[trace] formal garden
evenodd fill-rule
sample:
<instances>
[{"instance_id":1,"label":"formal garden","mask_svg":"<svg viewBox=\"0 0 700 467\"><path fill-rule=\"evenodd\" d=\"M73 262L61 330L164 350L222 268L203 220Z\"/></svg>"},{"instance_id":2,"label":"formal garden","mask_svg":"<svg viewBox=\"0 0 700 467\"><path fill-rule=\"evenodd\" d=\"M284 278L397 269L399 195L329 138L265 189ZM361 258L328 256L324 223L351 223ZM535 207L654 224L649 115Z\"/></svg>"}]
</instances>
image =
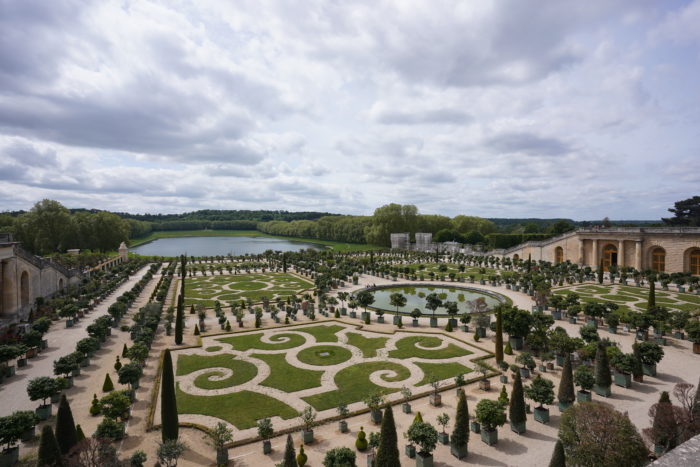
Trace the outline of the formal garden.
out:
<instances>
[{"instance_id":1,"label":"formal garden","mask_svg":"<svg viewBox=\"0 0 700 467\"><path fill-rule=\"evenodd\" d=\"M361 330L354 326L334 321L327 321L322 324L306 324L274 329L203 337L201 347L174 352L178 409L182 420L209 425L216 420L224 420L240 431L255 427L257 420L268 417L279 422L294 419L308 407L319 414L319 420L337 416L339 407L348 407L350 411L374 409L384 401L402 399L407 394L426 394L446 384L463 384L470 379L477 366L475 362L490 357L489 353L454 336L401 331L389 334ZM293 420L283 426L293 426L297 422Z\"/></svg>"},{"instance_id":2,"label":"formal garden","mask_svg":"<svg viewBox=\"0 0 700 467\"><path fill-rule=\"evenodd\" d=\"M216 301L225 303L245 301L261 302L264 298L272 300L283 299L297 295L314 287L313 283L296 275L278 272L261 272L246 274L229 274L191 277L186 283L185 300L185 305L202 305L206 307L213 307Z\"/></svg>"}]
</instances>

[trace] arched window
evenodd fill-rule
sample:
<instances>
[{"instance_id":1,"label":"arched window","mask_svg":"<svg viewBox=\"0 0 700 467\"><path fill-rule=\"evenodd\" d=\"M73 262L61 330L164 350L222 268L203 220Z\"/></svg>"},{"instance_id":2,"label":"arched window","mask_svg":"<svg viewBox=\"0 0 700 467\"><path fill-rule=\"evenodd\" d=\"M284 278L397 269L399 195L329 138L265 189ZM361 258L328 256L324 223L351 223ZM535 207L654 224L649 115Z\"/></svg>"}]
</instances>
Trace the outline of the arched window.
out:
<instances>
[{"instance_id":1,"label":"arched window","mask_svg":"<svg viewBox=\"0 0 700 467\"><path fill-rule=\"evenodd\" d=\"M20 277L20 306L24 307L25 306L29 305L29 276L27 271L23 271Z\"/></svg>"},{"instance_id":2,"label":"arched window","mask_svg":"<svg viewBox=\"0 0 700 467\"><path fill-rule=\"evenodd\" d=\"M555 250L555 264L558 264L564 262L564 255L563 248L561 247L556 247Z\"/></svg>"},{"instance_id":3,"label":"arched window","mask_svg":"<svg viewBox=\"0 0 700 467\"><path fill-rule=\"evenodd\" d=\"M666 253L663 248L657 247L652 250L651 255L651 263L652 269L658 272L665 272L665 261Z\"/></svg>"},{"instance_id":4,"label":"arched window","mask_svg":"<svg viewBox=\"0 0 700 467\"><path fill-rule=\"evenodd\" d=\"M700 249L696 249L690 252L690 270L689 272L693 275L700 275Z\"/></svg>"},{"instance_id":5,"label":"arched window","mask_svg":"<svg viewBox=\"0 0 700 467\"><path fill-rule=\"evenodd\" d=\"M604 247L603 254L603 267L604 271L608 271L609 267L613 265L618 265L617 258L617 249L613 244L609 244Z\"/></svg>"}]
</instances>

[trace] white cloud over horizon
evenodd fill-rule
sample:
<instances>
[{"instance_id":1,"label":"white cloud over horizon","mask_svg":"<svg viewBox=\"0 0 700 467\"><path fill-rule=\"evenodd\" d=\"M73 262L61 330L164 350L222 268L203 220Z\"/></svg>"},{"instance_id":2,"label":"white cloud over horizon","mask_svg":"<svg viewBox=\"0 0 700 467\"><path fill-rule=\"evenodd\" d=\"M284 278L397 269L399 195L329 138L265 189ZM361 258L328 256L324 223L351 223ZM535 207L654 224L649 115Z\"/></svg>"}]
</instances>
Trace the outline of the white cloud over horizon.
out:
<instances>
[{"instance_id":1,"label":"white cloud over horizon","mask_svg":"<svg viewBox=\"0 0 700 467\"><path fill-rule=\"evenodd\" d=\"M0 210L26 209L42 198L57 199L67 206L135 212L169 213L201 209L263 209L316 210L363 215L388 202L416 204L423 213L480 215L486 217L564 217L576 219L659 219L675 201L697 195L700 154L700 33L700 0L667 2L608 0L547 2L525 1L393 1L265 0L176 2L152 0L0 0Z\"/></svg>"}]
</instances>

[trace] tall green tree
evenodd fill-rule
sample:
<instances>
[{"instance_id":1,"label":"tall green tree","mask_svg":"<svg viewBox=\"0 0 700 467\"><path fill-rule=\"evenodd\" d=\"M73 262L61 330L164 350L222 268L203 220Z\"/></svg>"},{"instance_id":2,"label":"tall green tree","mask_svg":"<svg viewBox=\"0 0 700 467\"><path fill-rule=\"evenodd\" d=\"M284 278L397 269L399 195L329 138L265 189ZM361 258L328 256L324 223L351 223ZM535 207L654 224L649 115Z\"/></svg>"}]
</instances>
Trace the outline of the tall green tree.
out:
<instances>
[{"instance_id":1,"label":"tall green tree","mask_svg":"<svg viewBox=\"0 0 700 467\"><path fill-rule=\"evenodd\" d=\"M654 278L650 278L649 283L649 292L648 297L647 310L649 310L655 307L656 306L655 293L655 276Z\"/></svg>"},{"instance_id":2,"label":"tall green tree","mask_svg":"<svg viewBox=\"0 0 700 467\"><path fill-rule=\"evenodd\" d=\"M569 404L573 403L575 400L575 396L573 380L573 374L570 354L567 354L563 365L562 374L558 391L558 399L560 403Z\"/></svg>"},{"instance_id":3,"label":"tall green tree","mask_svg":"<svg viewBox=\"0 0 700 467\"><path fill-rule=\"evenodd\" d=\"M549 467L566 467L566 461L565 454L561 440L557 439L549 465Z\"/></svg>"},{"instance_id":4,"label":"tall green tree","mask_svg":"<svg viewBox=\"0 0 700 467\"><path fill-rule=\"evenodd\" d=\"M612 385L612 380L608 357L605 347L600 340L597 346L595 368L595 385L604 388L608 388Z\"/></svg>"},{"instance_id":5,"label":"tall green tree","mask_svg":"<svg viewBox=\"0 0 700 467\"><path fill-rule=\"evenodd\" d=\"M281 467L298 467L298 464L296 460L296 454L293 441L291 435L292 434L288 434L286 442L286 445L283 460Z\"/></svg>"},{"instance_id":6,"label":"tall green tree","mask_svg":"<svg viewBox=\"0 0 700 467\"><path fill-rule=\"evenodd\" d=\"M64 456L78 443L76 427L71 409L65 394L62 393L57 413L56 422L56 440L59 446L61 452Z\"/></svg>"},{"instance_id":7,"label":"tall green tree","mask_svg":"<svg viewBox=\"0 0 700 467\"><path fill-rule=\"evenodd\" d=\"M663 222L669 225L700 226L700 196L694 196L688 199L680 201L674 203L674 207L667 210L675 215L670 218L662 218Z\"/></svg>"},{"instance_id":8,"label":"tall green tree","mask_svg":"<svg viewBox=\"0 0 700 467\"><path fill-rule=\"evenodd\" d=\"M515 372L512 391L511 392L509 408L509 418L512 424L526 423L526 412L522 380L519 372Z\"/></svg>"},{"instance_id":9,"label":"tall green tree","mask_svg":"<svg viewBox=\"0 0 700 467\"><path fill-rule=\"evenodd\" d=\"M495 348L495 359L497 363L502 362L504 358L503 353L503 328L502 307L497 305L496 310L496 325Z\"/></svg>"},{"instance_id":10,"label":"tall green tree","mask_svg":"<svg viewBox=\"0 0 700 467\"><path fill-rule=\"evenodd\" d=\"M37 467L60 467L64 465L59 447L53 431L50 425L48 424L43 426L41 436L38 453Z\"/></svg>"},{"instance_id":11,"label":"tall green tree","mask_svg":"<svg viewBox=\"0 0 700 467\"><path fill-rule=\"evenodd\" d=\"M169 349L165 349L162 368L161 385L161 425L162 441L165 442L169 440L178 440L179 426L175 388L172 359Z\"/></svg>"},{"instance_id":12,"label":"tall green tree","mask_svg":"<svg viewBox=\"0 0 700 467\"><path fill-rule=\"evenodd\" d=\"M181 345L183 341L184 314L184 298L182 294L179 293L177 301L177 309L175 323L175 345Z\"/></svg>"},{"instance_id":13,"label":"tall green tree","mask_svg":"<svg viewBox=\"0 0 700 467\"><path fill-rule=\"evenodd\" d=\"M450 440L452 445L457 448L466 447L469 441L469 416L467 400L464 390L460 390L459 393L455 419L454 429Z\"/></svg>"},{"instance_id":14,"label":"tall green tree","mask_svg":"<svg viewBox=\"0 0 700 467\"><path fill-rule=\"evenodd\" d=\"M385 409L382 421L380 435L380 443L377 451L376 462L376 466L396 467L400 467L398 444L396 429L391 405L387 405Z\"/></svg>"}]
</instances>

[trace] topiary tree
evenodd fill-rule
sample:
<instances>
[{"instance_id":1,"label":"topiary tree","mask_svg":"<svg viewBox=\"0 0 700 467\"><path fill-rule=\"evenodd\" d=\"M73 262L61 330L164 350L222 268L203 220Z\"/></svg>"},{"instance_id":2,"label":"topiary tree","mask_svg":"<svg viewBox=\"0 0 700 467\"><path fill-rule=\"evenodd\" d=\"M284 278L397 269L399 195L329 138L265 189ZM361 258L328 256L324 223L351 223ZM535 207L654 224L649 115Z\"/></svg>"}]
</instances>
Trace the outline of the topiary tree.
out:
<instances>
[{"instance_id":1,"label":"topiary tree","mask_svg":"<svg viewBox=\"0 0 700 467\"><path fill-rule=\"evenodd\" d=\"M103 392L110 392L114 390L114 386L111 378L109 374L106 374L102 389Z\"/></svg>"},{"instance_id":2,"label":"topiary tree","mask_svg":"<svg viewBox=\"0 0 700 467\"><path fill-rule=\"evenodd\" d=\"M182 294L184 294L184 289L181 294L178 295L177 302L177 309L175 323L175 345L181 345L183 341L184 314L184 298ZM182 280L184 281L184 277Z\"/></svg>"},{"instance_id":3,"label":"topiary tree","mask_svg":"<svg viewBox=\"0 0 700 467\"><path fill-rule=\"evenodd\" d=\"M565 454L561 440L557 439L549 465L549 467L566 467L566 461Z\"/></svg>"},{"instance_id":4,"label":"topiary tree","mask_svg":"<svg viewBox=\"0 0 700 467\"><path fill-rule=\"evenodd\" d=\"M47 424L43 426L41 436L38 453L37 467L47 467L62 466L63 464L61 453L58 444L51 426Z\"/></svg>"},{"instance_id":5,"label":"topiary tree","mask_svg":"<svg viewBox=\"0 0 700 467\"><path fill-rule=\"evenodd\" d=\"M172 440L168 440L160 443L156 454L160 463L166 467L175 467L179 458L187 448L185 444L177 440Z\"/></svg>"},{"instance_id":6,"label":"topiary tree","mask_svg":"<svg viewBox=\"0 0 700 467\"><path fill-rule=\"evenodd\" d=\"M75 424L70 406L64 393L61 397L57 413L56 422L56 440L63 455L65 455L78 443Z\"/></svg>"},{"instance_id":7,"label":"topiary tree","mask_svg":"<svg viewBox=\"0 0 700 467\"><path fill-rule=\"evenodd\" d=\"M451 451L456 457L461 458L466 454L467 447L469 439L469 419L468 406L466 396L463 390L459 390L459 394L454 427L450 441L451 443Z\"/></svg>"},{"instance_id":8,"label":"topiary tree","mask_svg":"<svg viewBox=\"0 0 700 467\"><path fill-rule=\"evenodd\" d=\"M131 404L131 400L125 391L113 391L100 399L99 403L101 412L104 416L115 420L120 419L124 419L127 412Z\"/></svg>"},{"instance_id":9,"label":"topiary tree","mask_svg":"<svg viewBox=\"0 0 700 467\"><path fill-rule=\"evenodd\" d=\"M161 386L161 431L163 443L169 440L178 440L179 425L177 407L172 360L170 350L165 349L162 367Z\"/></svg>"},{"instance_id":10,"label":"topiary tree","mask_svg":"<svg viewBox=\"0 0 700 467\"><path fill-rule=\"evenodd\" d=\"M436 429L430 424L422 421L420 422L414 422L408 429L407 434L409 441L420 446L420 453L425 457L429 456L435 450L438 439L438 434Z\"/></svg>"},{"instance_id":11,"label":"topiary tree","mask_svg":"<svg viewBox=\"0 0 700 467\"><path fill-rule=\"evenodd\" d=\"M397 433L392 409L391 405L387 405L384 411L384 415L382 421L380 433L380 442L377 453L376 460L376 465L391 467L400 467Z\"/></svg>"},{"instance_id":12,"label":"topiary tree","mask_svg":"<svg viewBox=\"0 0 700 467\"><path fill-rule=\"evenodd\" d=\"M356 465L356 454L350 449L346 447L337 447L339 448L334 448L326 452L323 462L323 467L347 467ZM377 462L374 464L378 466L385 465ZM286 467L286 463L282 465Z\"/></svg>"},{"instance_id":13,"label":"topiary tree","mask_svg":"<svg viewBox=\"0 0 700 467\"><path fill-rule=\"evenodd\" d=\"M46 406L46 400L58 392L61 388L58 381L56 379L48 377L39 377L31 379L27 386L27 393L31 401L42 400L42 405Z\"/></svg>"},{"instance_id":14,"label":"topiary tree","mask_svg":"<svg viewBox=\"0 0 700 467\"><path fill-rule=\"evenodd\" d=\"M482 426L485 431L493 431L504 424L506 420L504 409L497 401L487 399L483 399L477 404L476 411L476 419Z\"/></svg>"},{"instance_id":15,"label":"topiary tree","mask_svg":"<svg viewBox=\"0 0 700 467\"><path fill-rule=\"evenodd\" d=\"M603 344L599 342L597 347L595 369L595 386L599 388L600 391L609 393L609 389L612 383L612 379L610 369L607 353Z\"/></svg>"},{"instance_id":16,"label":"topiary tree","mask_svg":"<svg viewBox=\"0 0 700 467\"><path fill-rule=\"evenodd\" d=\"M97 427L93 437L100 439L106 439L114 441L121 440L124 436L124 423L118 421L108 417L105 417Z\"/></svg>"},{"instance_id":17,"label":"topiary tree","mask_svg":"<svg viewBox=\"0 0 700 467\"><path fill-rule=\"evenodd\" d=\"M502 309L502 305L500 305L495 308L496 316L495 357L497 363L502 362L504 357L503 342L503 324ZM510 343L507 344L510 346ZM512 355L512 348L511 353Z\"/></svg>"},{"instance_id":18,"label":"topiary tree","mask_svg":"<svg viewBox=\"0 0 700 467\"><path fill-rule=\"evenodd\" d=\"M524 392L520 373L516 371L514 377L513 384L513 388L511 392L509 410L509 418L512 426L524 432L526 420L526 410L524 398Z\"/></svg>"},{"instance_id":19,"label":"topiary tree","mask_svg":"<svg viewBox=\"0 0 700 467\"><path fill-rule=\"evenodd\" d=\"M300 451L296 458L298 466L300 467L304 467L307 461L308 457L305 453L304 451L304 447L303 443L300 447Z\"/></svg>"},{"instance_id":20,"label":"topiary tree","mask_svg":"<svg viewBox=\"0 0 700 467\"><path fill-rule=\"evenodd\" d=\"M366 434L362 426L359 431L355 443L357 450L362 452L368 449L368 442L366 438Z\"/></svg>"},{"instance_id":21,"label":"topiary tree","mask_svg":"<svg viewBox=\"0 0 700 467\"><path fill-rule=\"evenodd\" d=\"M129 385L129 388L132 389L136 386L142 375L143 371L141 366L137 363L131 362L121 367L118 372L118 382L121 384L125 384Z\"/></svg>"},{"instance_id":22,"label":"topiary tree","mask_svg":"<svg viewBox=\"0 0 700 467\"><path fill-rule=\"evenodd\" d=\"M575 401L575 395L573 381L573 375L570 355L566 355L565 359L558 391L558 398L560 406L560 410L563 410Z\"/></svg>"},{"instance_id":23,"label":"topiary tree","mask_svg":"<svg viewBox=\"0 0 700 467\"><path fill-rule=\"evenodd\" d=\"M594 386L595 382L595 378L592 371L588 366L584 365L580 365L576 370L574 374L574 378L575 384L581 388L581 391L588 391Z\"/></svg>"},{"instance_id":24,"label":"topiary tree","mask_svg":"<svg viewBox=\"0 0 700 467\"><path fill-rule=\"evenodd\" d=\"M525 388L525 396L539 404L538 408L543 409L543 405L549 405L553 403L554 399L553 382L538 375L529 386Z\"/></svg>"},{"instance_id":25,"label":"topiary tree","mask_svg":"<svg viewBox=\"0 0 700 467\"><path fill-rule=\"evenodd\" d=\"M284 454L283 461L280 467L298 467L296 459L296 454L291 434L288 434L286 442L286 445Z\"/></svg>"}]
</instances>

